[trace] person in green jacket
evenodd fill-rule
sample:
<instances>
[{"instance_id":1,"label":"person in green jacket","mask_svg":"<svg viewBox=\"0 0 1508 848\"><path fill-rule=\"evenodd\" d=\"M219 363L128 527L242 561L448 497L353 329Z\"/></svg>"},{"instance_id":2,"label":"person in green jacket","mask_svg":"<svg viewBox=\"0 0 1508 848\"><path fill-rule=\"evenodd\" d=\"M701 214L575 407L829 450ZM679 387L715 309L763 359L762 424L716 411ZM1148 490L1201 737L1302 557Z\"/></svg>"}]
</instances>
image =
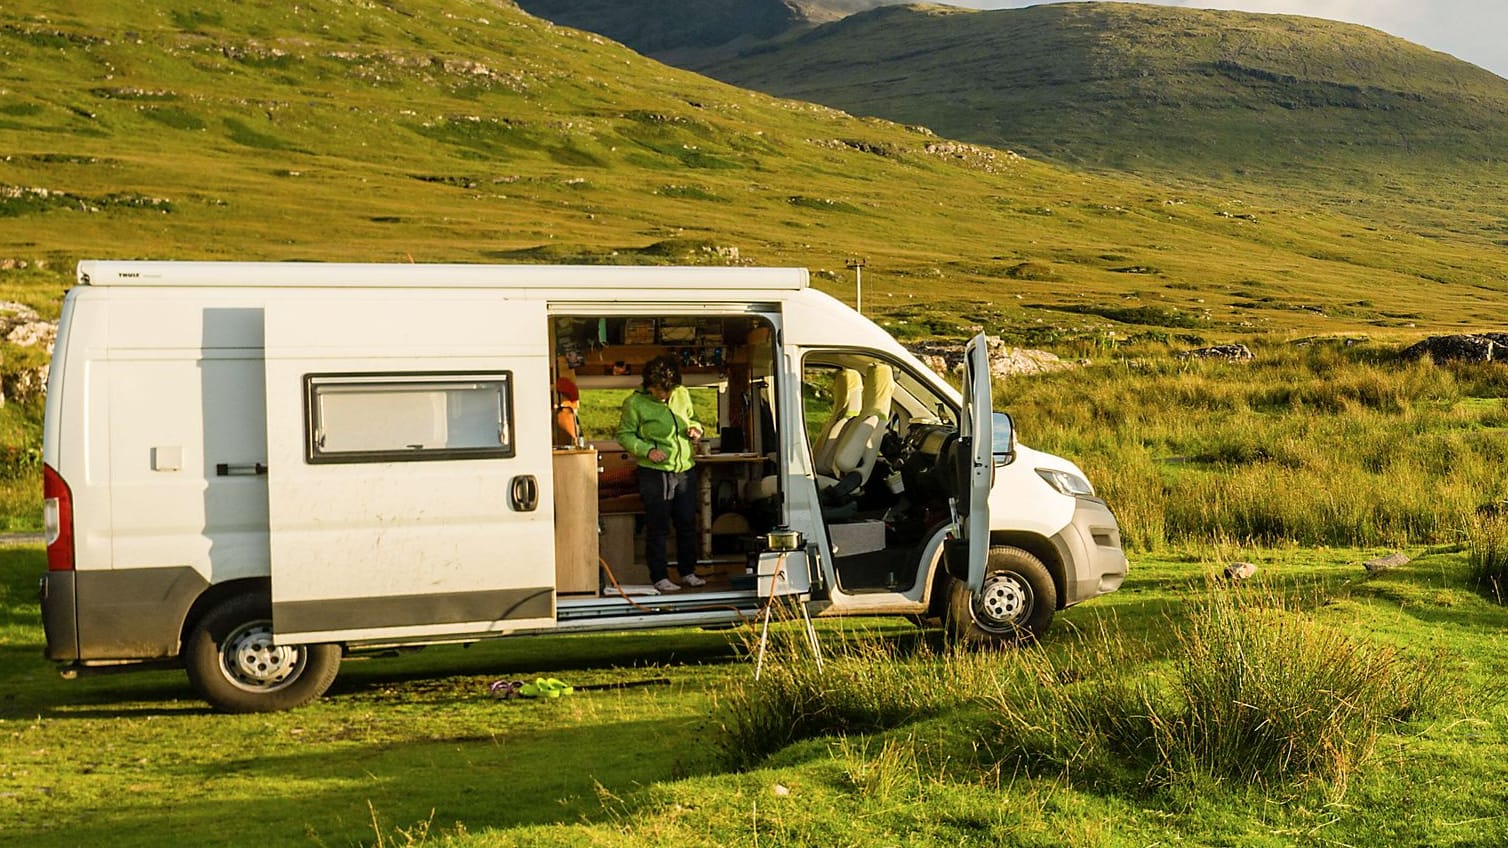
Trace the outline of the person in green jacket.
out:
<instances>
[{"instance_id":1,"label":"person in green jacket","mask_svg":"<svg viewBox=\"0 0 1508 848\"><path fill-rule=\"evenodd\" d=\"M637 458L638 487L646 510L645 553L651 579L659 592L679 591L682 587L668 577L667 542L672 522L676 532L679 572L685 585L699 588L707 582L696 573L699 539L696 524L695 442L700 441L704 427L695 419L689 392L681 383L679 367L671 356L658 356L644 364L641 387L623 402L617 436L618 443Z\"/></svg>"}]
</instances>

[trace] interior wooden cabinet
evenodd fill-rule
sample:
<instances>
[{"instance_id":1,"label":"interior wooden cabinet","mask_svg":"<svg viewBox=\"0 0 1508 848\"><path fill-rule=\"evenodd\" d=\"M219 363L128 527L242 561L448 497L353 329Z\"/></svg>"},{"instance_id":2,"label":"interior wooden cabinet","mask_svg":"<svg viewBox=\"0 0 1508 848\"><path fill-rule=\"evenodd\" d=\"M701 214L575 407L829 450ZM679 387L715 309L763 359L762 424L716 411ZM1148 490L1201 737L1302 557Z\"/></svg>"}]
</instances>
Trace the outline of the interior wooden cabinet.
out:
<instances>
[{"instance_id":1,"label":"interior wooden cabinet","mask_svg":"<svg viewBox=\"0 0 1508 848\"><path fill-rule=\"evenodd\" d=\"M596 451L591 449L558 449L553 454L556 564L556 590L558 594L596 594L598 590L599 520L597 490L598 460Z\"/></svg>"}]
</instances>

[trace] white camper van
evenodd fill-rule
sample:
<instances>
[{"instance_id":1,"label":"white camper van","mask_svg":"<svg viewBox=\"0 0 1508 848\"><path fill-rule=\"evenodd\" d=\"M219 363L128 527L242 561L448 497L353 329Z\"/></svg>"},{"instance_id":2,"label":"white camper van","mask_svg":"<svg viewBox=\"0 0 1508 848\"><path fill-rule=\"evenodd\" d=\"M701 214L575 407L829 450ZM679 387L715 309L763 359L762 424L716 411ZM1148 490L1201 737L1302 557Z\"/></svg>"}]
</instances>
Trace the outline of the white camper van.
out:
<instances>
[{"instance_id":1,"label":"white camper van","mask_svg":"<svg viewBox=\"0 0 1508 848\"><path fill-rule=\"evenodd\" d=\"M47 394L44 451L48 570L40 586L48 655L68 672L181 664L202 696L223 711L283 710L319 697L349 653L528 633L721 624L748 618L784 594L814 615L889 614L941 617L968 637L1006 641L1045 633L1055 610L1118 589L1127 570L1115 518L1072 462L1015 445L1008 415L992 414L982 340L974 340L963 397L869 320L809 286L805 270L752 268L471 266L84 261L64 304ZM642 563L642 502L628 485L634 463L605 427L649 357L674 355L708 433L697 460L699 557L707 586L654 595ZM578 393L583 430L561 436L556 414L566 394Z\"/></svg>"}]
</instances>

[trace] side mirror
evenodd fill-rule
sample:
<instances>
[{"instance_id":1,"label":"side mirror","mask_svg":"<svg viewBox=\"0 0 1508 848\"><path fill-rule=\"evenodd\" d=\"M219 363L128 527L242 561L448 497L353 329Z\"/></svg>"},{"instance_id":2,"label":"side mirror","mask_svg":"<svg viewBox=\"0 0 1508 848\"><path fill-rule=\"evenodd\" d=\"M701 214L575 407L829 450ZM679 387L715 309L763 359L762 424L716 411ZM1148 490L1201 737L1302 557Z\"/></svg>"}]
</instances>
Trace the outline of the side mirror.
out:
<instances>
[{"instance_id":1,"label":"side mirror","mask_svg":"<svg viewBox=\"0 0 1508 848\"><path fill-rule=\"evenodd\" d=\"M1009 414L997 411L992 413L992 451L995 467L1009 465L1015 458L1017 445L1013 420Z\"/></svg>"}]
</instances>

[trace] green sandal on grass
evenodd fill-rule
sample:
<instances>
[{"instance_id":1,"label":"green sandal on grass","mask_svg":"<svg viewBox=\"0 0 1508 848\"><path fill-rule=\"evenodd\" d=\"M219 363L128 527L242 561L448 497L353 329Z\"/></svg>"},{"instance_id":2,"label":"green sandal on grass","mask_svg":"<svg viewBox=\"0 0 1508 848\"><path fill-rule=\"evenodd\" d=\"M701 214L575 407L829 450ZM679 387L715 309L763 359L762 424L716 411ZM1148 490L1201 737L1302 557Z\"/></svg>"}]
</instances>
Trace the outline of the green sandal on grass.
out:
<instances>
[{"instance_id":1,"label":"green sandal on grass","mask_svg":"<svg viewBox=\"0 0 1508 848\"><path fill-rule=\"evenodd\" d=\"M574 693L574 688L556 678L537 678L534 683L523 685L519 691L519 695L528 698L535 698L542 697L555 698Z\"/></svg>"}]
</instances>

